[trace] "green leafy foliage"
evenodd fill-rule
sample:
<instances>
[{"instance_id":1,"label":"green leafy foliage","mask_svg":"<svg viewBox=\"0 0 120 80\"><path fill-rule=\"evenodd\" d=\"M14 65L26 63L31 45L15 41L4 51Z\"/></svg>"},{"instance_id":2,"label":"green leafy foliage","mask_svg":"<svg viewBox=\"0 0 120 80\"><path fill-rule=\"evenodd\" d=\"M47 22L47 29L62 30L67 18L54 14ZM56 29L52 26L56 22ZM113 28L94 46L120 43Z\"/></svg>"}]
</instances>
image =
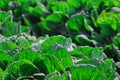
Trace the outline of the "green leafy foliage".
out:
<instances>
[{"instance_id":1,"label":"green leafy foliage","mask_svg":"<svg viewBox=\"0 0 120 80\"><path fill-rule=\"evenodd\" d=\"M120 78L120 65L119 67L120 59L120 0L1 0L0 3L0 80L119 80Z\"/></svg>"},{"instance_id":2,"label":"green leafy foliage","mask_svg":"<svg viewBox=\"0 0 120 80\"><path fill-rule=\"evenodd\" d=\"M1 4L0 8L3 9L8 8L6 6L8 5L11 0L2 0L1 3Z\"/></svg>"},{"instance_id":3,"label":"green leafy foliage","mask_svg":"<svg viewBox=\"0 0 120 80\"><path fill-rule=\"evenodd\" d=\"M0 54L0 67L2 70L1 71L6 69L7 66L12 59L12 57L8 54L4 52L1 51ZM4 58L4 56L5 56L5 57Z\"/></svg>"},{"instance_id":4,"label":"green leafy foliage","mask_svg":"<svg viewBox=\"0 0 120 80\"><path fill-rule=\"evenodd\" d=\"M104 52L98 49L100 48L95 48L87 46L74 46L70 38L67 38L63 36L55 36L43 38L43 37L38 38L38 39L39 40L35 39L33 41L31 45L30 43L28 47L22 47L17 43L21 43L22 42L17 42L20 38L21 40L23 36L19 36L14 40L9 40L9 42L11 41L15 41L9 44L19 46L19 48L17 48L19 51L13 54L12 53L16 51L16 50L16 46L14 49L14 46L5 48L1 48L0 58L3 58L0 60L1 64L0 62L1 73L4 73L2 72L3 70L5 74L1 75L4 80L29 79L39 79L44 80L51 79L49 80L63 79L67 80L72 79L86 79L84 80L91 79L98 79L102 80L104 78L108 79L109 78L111 80L117 78L119 79L119 75L117 74L115 65L113 61L113 60L107 58L107 56L103 53ZM4 45L8 42L5 39L5 42L1 44ZM28 38L26 40L31 43L30 39ZM27 36L26 34L26 37L30 37L31 36ZM25 37L25 33L24 36Z\"/></svg>"},{"instance_id":5,"label":"green leafy foliage","mask_svg":"<svg viewBox=\"0 0 120 80\"><path fill-rule=\"evenodd\" d=\"M30 76L35 73L39 72L38 71L37 67L30 62L29 61L21 60L22 61L17 61L12 63L7 69L7 72L9 73L6 73L4 79L7 80L12 80L19 79L17 80L21 79L19 80L24 79L30 79L31 77ZM25 69L26 69L26 70L25 71Z\"/></svg>"},{"instance_id":6,"label":"green leafy foliage","mask_svg":"<svg viewBox=\"0 0 120 80\"><path fill-rule=\"evenodd\" d=\"M115 46L119 48L120 50L120 35L117 35L114 40L113 42Z\"/></svg>"}]
</instances>

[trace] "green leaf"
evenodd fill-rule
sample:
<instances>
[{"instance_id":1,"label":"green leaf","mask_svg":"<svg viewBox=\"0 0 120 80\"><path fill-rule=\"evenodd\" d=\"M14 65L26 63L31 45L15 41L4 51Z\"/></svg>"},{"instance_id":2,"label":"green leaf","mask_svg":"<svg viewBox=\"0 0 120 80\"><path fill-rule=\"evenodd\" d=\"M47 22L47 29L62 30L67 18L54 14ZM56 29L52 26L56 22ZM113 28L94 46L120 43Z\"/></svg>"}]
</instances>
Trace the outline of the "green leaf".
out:
<instances>
[{"instance_id":1,"label":"green leaf","mask_svg":"<svg viewBox=\"0 0 120 80\"><path fill-rule=\"evenodd\" d=\"M52 4L50 5L57 3L55 2L59 0L47 0L48 4Z\"/></svg>"},{"instance_id":2,"label":"green leaf","mask_svg":"<svg viewBox=\"0 0 120 80\"><path fill-rule=\"evenodd\" d=\"M73 0L75 1L71 0L67 0L68 5L70 5L75 8L80 8L86 4L89 0Z\"/></svg>"},{"instance_id":3,"label":"green leaf","mask_svg":"<svg viewBox=\"0 0 120 80\"><path fill-rule=\"evenodd\" d=\"M98 1L91 0L86 1L88 2L85 6L85 10L88 11L89 11L93 8L97 8L95 9L99 8L100 4L101 4L102 0L96 0Z\"/></svg>"},{"instance_id":4,"label":"green leaf","mask_svg":"<svg viewBox=\"0 0 120 80\"><path fill-rule=\"evenodd\" d=\"M72 79L73 80L88 80L90 79L95 80L93 79L98 80L103 80L104 78L103 74L100 73L96 67L96 66L89 64L77 64L79 65L72 66L67 69L71 71L70 72L72 76L71 75Z\"/></svg>"},{"instance_id":5,"label":"green leaf","mask_svg":"<svg viewBox=\"0 0 120 80\"><path fill-rule=\"evenodd\" d=\"M39 24L38 22L38 27L44 32L51 32L52 31L47 23L47 21L46 20L42 20Z\"/></svg>"},{"instance_id":6,"label":"green leaf","mask_svg":"<svg viewBox=\"0 0 120 80\"><path fill-rule=\"evenodd\" d=\"M71 0L67 0L67 2L70 6L71 5L76 8L80 7L80 0L74 0L76 1Z\"/></svg>"},{"instance_id":7,"label":"green leaf","mask_svg":"<svg viewBox=\"0 0 120 80\"><path fill-rule=\"evenodd\" d=\"M7 22L12 21L12 11L4 12L6 11L0 11L0 28L1 30L1 26L5 24Z\"/></svg>"},{"instance_id":8,"label":"green leaf","mask_svg":"<svg viewBox=\"0 0 120 80\"><path fill-rule=\"evenodd\" d=\"M102 13L98 16L97 21L98 25L102 28L101 31L101 35L105 37L111 36L112 35L116 33L118 29L118 25L117 27L118 23L118 15L115 13L111 11L111 12L102 11ZM108 32L110 33L107 33Z\"/></svg>"},{"instance_id":9,"label":"green leaf","mask_svg":"<svg viewBox=\"0 0 120 80\"><path fill-rule=\"evenodd\" d=\"M65 71L62 75L61 73L56 71L56 72L51 73L47 75L46 74L45 80L71 80L71 75L69 71Z\"/></svg>"},{"instance_id":10,"label":"green leaf","mask_svg":"<svg viewBox=\"0 0 120 80\"><path fill-rule=\"evenodd\" d=\"M21 27L21 32L29 33L29 26L21 26L22 28Z\"/></svg>"},{"instance_id":11,"label":"green leaf","mask_svg":"<svg viewBox=\"0 0 120 80\"><path fill-rule=\"evenodd\" d=\"M54 51L50 54L53 55L55 55L61 62L65 69L66 68L69 66L73 65L72 57L68 54L67 50L63 49L65 48L60 48L60 47L56 45L53 49L52 51Z\"/></svg>"},{"instance_id":12,"label":"green leaf","mask_svg":"<svg viewBox=\"0 0 120 80\"><path fill-rule=\"evenodd\" d=\"M118 35L114 38L113 43L114 45L120 49L120 35Z\"/></svg>"},{"instance_id":13,"label":"green leaf","mask_svg":"<svg viewBox=\"0 0 120 80\"><path fill-rule=\"evenodd\" d=\"M16 61L12 63L12 64L8 66L7 71L6 69L7 72L4 77L4 80L18 80L29 79L32 77L29 77L36 73L38 73L38 70L36 66L30 62L26 60L22 60L20 61Z\"/></svg>"},{"instance_id":14,"label":"green leaf","mask_svg":"<svg viewBox=\"0 0 120 80\"><path fill-rule=\"evenodd\" d=\"M32 26L32 24L23 14L24 23L28 26ZM23 28L22 27L22 29L23 29Z\"/></svg>"},{"instance_id":15,"label":"green leaf","mask_svg":"<svg viewBox=\"0 0 120 80\"><path fill-rule=\"evenodd\" d=\"M73 31L80 32L82 29L83 24L81 23L84 23L83 19L87 17L86 16L82 14L80 15L76 15L72 17L67 21L67 25L68 29L72 32Z\"/></svg>"},{"instance_id":16,"label":"green leaf","mask_svg":"<svg viewBox=\"0 0 120 80\"><path fill-rule=\"evenodd\" d=\"M0 67L3 71L4 70L7 68L9 62L11 62L12 58L8 53L0 51Z\"/></svg>"},{"instance_id":17,"label":"green leaf","mask_svg":"<svg viewBox=\"0 0 120 80\"><path fill-rule=\"evenodd\" d=\"M50 22L59 23L65 22L67 20L67 16L64 14L60 12L56 12L52 14L48 16L47 15L46 21Z\"/></svg>"},{"instance_id":18,"label":"green leaf","mask_svg":"<svg viewBox=\"0 0 120 80\"><path fill-rule=\"evenodd\" d=\"M61 62L64 67L65 68L73 64L72 62L72 58L68 53L69 50L70 52L73 48L72 43L70 42L72 42L70 38L68 38L68 39L63 36L53 36L45 40L40 44L37 44L38 46L37 45L35 49L39 51L40 51L41 54L48 54L56 56Z\"/></svg>"},{"instance_id":19,"label":"green leaf","mask_svg":"<svg viewBox=\"0 0 120 80\"><path fill-rule=\"evenodd\" d=\"M90 32L93 32L93 29L90 25L87 19L84 19L84 25L86 30Z\"/></svg>"},{"instance_id":20,"label":"green leaf","mask_svg":"<svg viewBox=\"0 0 120 80\"><path fill-rule=\"evenodd\" d=\"M68 39L63 36L59 35L60 36L53 36L45 40L42 44L38 46L41 53L54 53L52 52L56 49L55 48L57 49L57 47L59 48L59 47L63 48L67 50L71 49L72 45L72 43L71 38L68 38ZM55 47L57 45L59 46ZM46 49L46 47L47 47L47 48Z\"/></svg>"},{"instance_id":21,"label":"green leaf","mask_svg":"<svg viewBox=\"0 0 120 80\"><path fill-rule=\"evenodd\" d=\"M70 15L74 13L74 8L70 6L65 2L59 2L54 5L56 6L52 6L53 13L54 12L58 12L56 11L60 12Z\"/></svg>"},{"instance_id":22,"label":"green leaf","mask_svg":"<svg viewBox=\"0 0 120 80\"><path fill-rule=\"evenodd\" d=\"M52 55L40 55L34 59L33 63L38 67L39 71L45 74L51 73L57 71L63 71L64 69L63 65L61 63L58 59L58 58ZM41 64L42 64L42 65L41 66Z\"/></svg>"},{"instance_id":23,"label":"green leaf","mask_svg":"<svg viewBox=\"0 0 120 80\"><path fill-rule=\"evenodd\" d=\"M26 5L24 4L34 5L35 4L35 0L17 0L17 2L19 6L23 6L23 4Z\"/></svg>"},{"instance_id":24,"label":"green leaf","mask_svg":"<svg viewBox=\"0 0 120 80\"><path fill-rule=\"evenodd\" d=\"M44 15L43 14L43 12L42 7L38 6L34 7L32 10L32 14L38 16Z\"/></svg>"},{"instance_id":25,"label":"green leaf","mask_svg":"<svg viewBox=\"0 0 120 80\"><path fill-rule=\"evenodd\" d=\"M94 45L92 41L93 40L91 40L85 35L77 35L75 38L75 39L78 43L82 45L86 45L93 46Z\"/></svg>"},{"instance_id":26,"label":"green leaf","mask_svg":"<svg viewBox=\"0 0 120 80\"><path fill-rule=\"evenodd\" d=\"M107 59L103 62L105 62L105 65L103 65L102 70L105 74L107 78L111 80L117 77L116 72L115 74L116 69L115 65L113 61L114 60Z\"/></svg>"},{"instance_id":27,"label":"green leaf","mask_svg":"<svg viewBox=\"0 0 120 80\"><path fill-rule=\"evenodd\" d=\"M65 22L67 21L68 17L64 14L60 12L56 12L46 17L46 19L44 19L37 25L41 28L39 29L42 29L43 34L51 34L49 35L58 34L65 34L66 36L66 31ZM57 30L58 28L59 30L60 31Z\"/></svg>"},{"instance_id":28,"label":"green leaf","mask_svg":"<svg viewBox=\"0 0 120 80\"><path fill-rule=\"evenodd\" d=\"M97 25L96 19L97 21L98 13L97 9L94 8L91 12L91 18L95 27L99 27Z\"/></svg>"},{"instance_id":29,"label":"green leaf","mask_svg":"<svg viewBox=\"0 0 120 80\"><path fill-rule=\"evenodd\" d=\"M105 45L107 46L103 47L103 50L107 56L112 57L116 56L115 55L114 53L116 53L116 51L113 45L114 44L109 44L111 45Z\"/></svg>"},{"instance_id":30,"label":"green leaf","mask_svg":"<svg viewBox=\"0 0 120 80\"><path fill-rule=\"evenodd\" d=\"M17 0L17 3L20 8L22 11L23 12L28 12L28 13L32 12L32 8L33 9L32 7L35 5L35 0Z\"/></svg>"},{"instance_id":31,"label":"green leaf","mask_svg":"<svg viewBox=\"0 0 120 80\"><path fill-rule=\"evenodd\" d=\"M114 7L112 6L119 7L120 9L120 4L119 6L120 1L118 0L104 0L104 5L108 7Z\"/></svg>"},{"instance_id":32,"label":"green leaf","mask_svg":"<svg viewBox=\"0 0 120 80\"><path fill-rule=\"evenodd\" d=\"M10 51L14 50L18 48L18 46L11 41L8 41L4 42L0 42L0 51L9 51L10 49Z\"/></svg>"},{"instance_id":33,"label":"green leaf","mask_svg":"<svg viewBox=\"0 0 120 80\"><path fill-rule=\"evenodd\" d=\"M2 80L3 72L1 68L0 69L0 79Z\"/></svg>"},{"instance_id":34,"label":"green leaf","mask_svg":"<svg viewBox=\"0 0 120 80\"><path fill-rule=\"evenodd\" d=\"M32 43L34 41L26 39L21 37L19 37L16 41L17 46L19 46L19 48L25 48L29 47Z\"/></svg>"},{"instance_id":35,"label":"green leaf","mask_svg":"<svg viewBox=\"0 0 120 80\"><path fill-rule=\"evenodd\" d=\"M6 22L5 27L4 25L2 34L6 37L11 37L11 36L20 34L21 25L19 21L18 23L12 22Z\"/></svg>"},{"instance_id":36,"label":"green leaf","mask_svg":"<svg viewBox=\"0 0 120 80\"><path fill-rule=\"evenodd\" d=\"M45 80L56 80L61 79L60 73L58 72L54 72L52 73L51 73L47 75L46 74Z\"/></svg>"},{"instance_id":37,"label":"green leaf","mask_svg":"<svg viewBox=\"0 0 120 80\"><path fill-rule=\"evenodd\" d=\"M100 15L97 20L99 25L100 25L102 29L101 30L101 35L105 37L111 36L111 35L115 34L115 33L117 30L118 29L117 22L113 16L116 16L113 14L114 15L109 15L109 13L107 14L103 13L103 17L102 14L100 18ZM112 14L112 13L111 12L111 14ZM112 17L111 18L111 16L112 16ZM110 33L107 33L108 32Z\"/></svg>"},{"instance_id":38,"label":"green leaf","mask_svg":"<svg viewBox=\"0 0 120 80\"><path fill-rule=\"evenodd\" d=\"M0 5L0 9L4 9L7 8L8 3L12 0L1 0Z\"/></svg>"},{"instance_id":39,"label":"green leaf","mask_svg":"<svg viewBox=\"0 0 120 80\"><path fill-rule=\"evenodd\" d=\"M68 71L65 71L61 76L63 80L72 80L71 75L72 74Z\"/></svg>"},{"instance_id":40,"label":"green leaf","mask_svg":"<svg viewBox=\"0 0 120 80\"><path fill-rule=\"evenodd\" d=\"M97 70L100 71L106 78L106 79L110 78L108 79L112 79L111 80L116 78L117 77L118 77L115 72L116 68L115 69L115 65L113 61L114 60L107 59L103 61L98 59L93 59L91 60L80 61L75 64L90 64L95 66L99 69Z\"/></svg>"},{"instance_id":41,"label":"green leaf","mask_svg":"<svg viewBox=\"0 0 120 80\"><path fill-rule=\"evenodd\" d=\"M35 58L37 57L38 53L35 52L31 50L27 49L24 50L18 54L17 53L14 57L14 61L25 60L31 61L31 63L34 59Z\"/></svg>"},{"instance_id":42,"label":"green leaf","mask_svg":"<svg viewBox=\"0 0 120 80\"><path fill-rule=\"evenodd\" d=\"M72 52L71 50L71 55L75 56L76 58L86 60L93 59L97 59L102 60L106 59L106 55L100 50L98 49L100 48L94 48L86 46L80 46L76 47Z\"/></svg>"}]
</instances>

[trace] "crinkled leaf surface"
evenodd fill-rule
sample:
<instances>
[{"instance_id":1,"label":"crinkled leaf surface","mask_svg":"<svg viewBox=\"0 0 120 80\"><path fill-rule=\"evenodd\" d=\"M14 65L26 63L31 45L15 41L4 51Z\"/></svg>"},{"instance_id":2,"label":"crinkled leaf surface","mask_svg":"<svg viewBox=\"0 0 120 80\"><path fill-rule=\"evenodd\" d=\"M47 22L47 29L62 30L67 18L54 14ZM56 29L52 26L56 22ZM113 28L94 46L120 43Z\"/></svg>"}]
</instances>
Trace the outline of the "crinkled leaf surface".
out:
<instances>
[{"instance_id":1,"label":"crinkled leaf surface","mask_svg":"<svg viewBox=\"0 0 120 80\"><path fill-rule=\"evenodd\" d=\"M30 61L24 60L20 60L22 61L16 61L11 64L7 69L6 71L8 72L5 74L4 80L16 80L19 79L17 80L26 79L30 79L30 76L34 75L33 74L38 72L38 68L32 63Z\"/></svg>"}]
</instances>

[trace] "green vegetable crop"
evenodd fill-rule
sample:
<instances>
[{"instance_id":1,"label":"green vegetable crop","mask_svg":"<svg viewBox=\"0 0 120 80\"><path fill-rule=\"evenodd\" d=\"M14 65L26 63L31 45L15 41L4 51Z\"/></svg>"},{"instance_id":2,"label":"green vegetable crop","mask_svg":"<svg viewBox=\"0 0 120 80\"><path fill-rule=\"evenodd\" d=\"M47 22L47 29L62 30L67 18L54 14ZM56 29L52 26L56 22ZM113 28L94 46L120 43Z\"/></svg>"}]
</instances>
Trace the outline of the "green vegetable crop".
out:
<instances>
[{"instance_id":1,"label":"green vegetable crop","mask_svg":"<svg viewBox=\"0 0 120 80\"><path fill-rule=\"evenodd\" d=\"M120 0L1 0L0 3L0 80L120 80Z\"/></svg>"}]
</instances>

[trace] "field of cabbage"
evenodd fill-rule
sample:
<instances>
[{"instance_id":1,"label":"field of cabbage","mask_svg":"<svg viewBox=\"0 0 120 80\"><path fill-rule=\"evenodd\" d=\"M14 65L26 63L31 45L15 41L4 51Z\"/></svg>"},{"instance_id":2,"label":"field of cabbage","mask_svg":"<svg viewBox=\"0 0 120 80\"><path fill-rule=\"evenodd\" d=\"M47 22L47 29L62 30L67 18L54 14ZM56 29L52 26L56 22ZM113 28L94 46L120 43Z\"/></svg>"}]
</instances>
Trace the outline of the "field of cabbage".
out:
<instances>
[{"instance_id":1,"label":"field of cabbage","mask_svg":"<svg viewBox=\"0 0 120 80\"><path fill-rule=\"evenodd\" d=\"M120 0L0 0L0 80L120 80Z\"/></svg>"}]
</instances>

